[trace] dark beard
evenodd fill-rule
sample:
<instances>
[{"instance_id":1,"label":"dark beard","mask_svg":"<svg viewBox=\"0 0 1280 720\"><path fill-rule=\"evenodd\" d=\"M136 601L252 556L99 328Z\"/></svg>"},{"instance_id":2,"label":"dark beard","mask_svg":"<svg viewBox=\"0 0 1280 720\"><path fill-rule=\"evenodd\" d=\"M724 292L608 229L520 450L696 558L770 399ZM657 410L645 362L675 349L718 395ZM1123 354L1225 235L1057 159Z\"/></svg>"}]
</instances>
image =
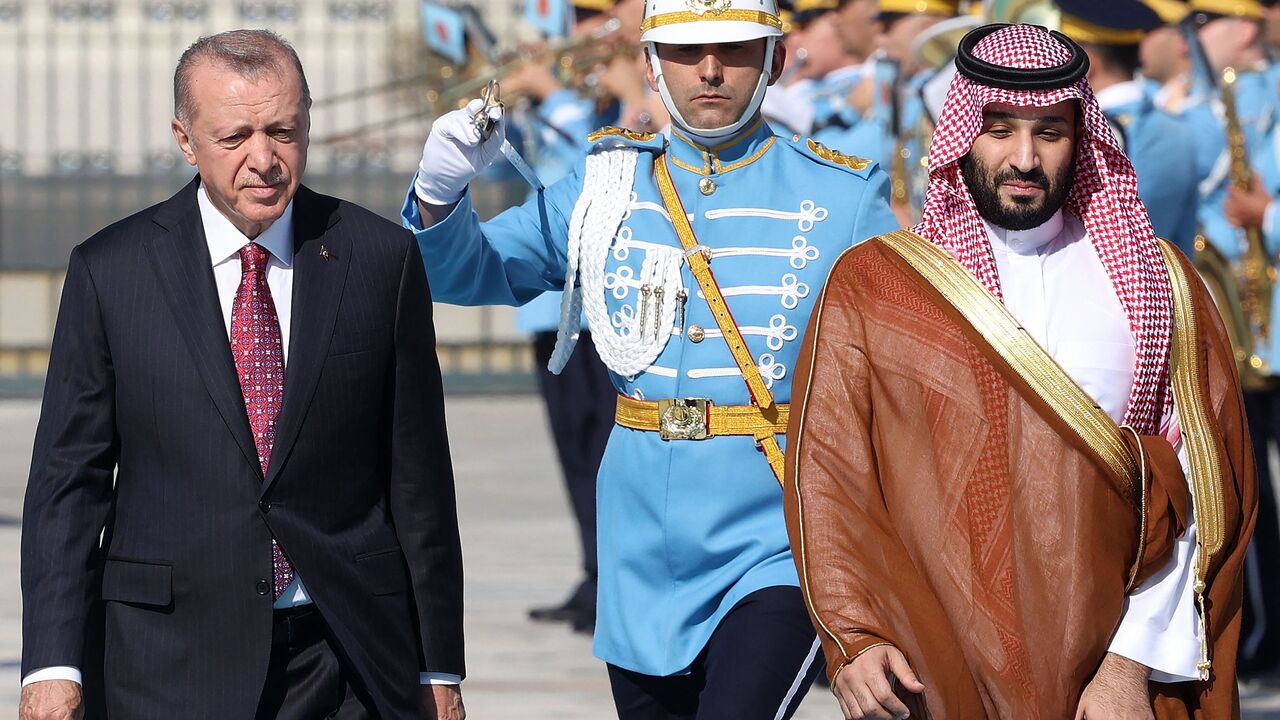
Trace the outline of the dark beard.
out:
<instances>
[{"instance_id":1,"label":"dark beard","mask_svg":"<svg viewBox=\"0 0 1280 720\"><path fill-rule=\"evenodd\" d=\"M996 226L1011 230L1023 231L1040 226L1049 220L1063 205L1070 189L1075 170L1075 156L1052 181L1039 167L1026 173L1011 168L994 173L985 165L970 154L966 154L959 160L962 175L980 216ZM1045 193L1042 200L1015 198L1010 206L1004 203L997 192L1001 184L1013 180L1037 184Z\"/></svg>"}]
</instances>

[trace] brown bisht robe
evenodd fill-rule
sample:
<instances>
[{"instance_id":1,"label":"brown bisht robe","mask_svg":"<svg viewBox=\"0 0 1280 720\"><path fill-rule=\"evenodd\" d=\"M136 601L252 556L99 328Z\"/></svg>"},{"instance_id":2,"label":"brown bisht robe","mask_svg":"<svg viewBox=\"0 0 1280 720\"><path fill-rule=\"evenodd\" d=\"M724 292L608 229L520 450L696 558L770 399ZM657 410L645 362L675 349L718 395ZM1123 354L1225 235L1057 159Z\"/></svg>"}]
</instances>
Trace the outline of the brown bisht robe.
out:
<instances>
[{"instance_id":1,"label":"brown bisht robe","mask_svg":"<svg viewBox=\"0 0 1280 720\"><path fill-rule=\"evenodd\" d=\"M886 643L899 647L927 688L921 697L898 690L916 719L1072 718L1084 688L1095 674L1121 617L1127 591L1165 566L1186 522L1189 492L1169 442L1152 436L1128 443L1133 456L1146 458L1145 478L1121 478L1010 367L938 291L881 240L873 239L847 252L834 268L808 330L797 371L787 457L786 516L803 591L824 646L829 677L869 647ZM1224 540L1209 569L1206 602L1212 672L1208 683L1151 684L1157 718L1226 718L1240 716L1235 670L1240 618L1243 555L1255 516L1256 486L1235 363L1219 314L1189 263L1179 255L1190 281L1197 317L1202 403L1213 421L1221 466Z\"/></svg>"}]
</instances>

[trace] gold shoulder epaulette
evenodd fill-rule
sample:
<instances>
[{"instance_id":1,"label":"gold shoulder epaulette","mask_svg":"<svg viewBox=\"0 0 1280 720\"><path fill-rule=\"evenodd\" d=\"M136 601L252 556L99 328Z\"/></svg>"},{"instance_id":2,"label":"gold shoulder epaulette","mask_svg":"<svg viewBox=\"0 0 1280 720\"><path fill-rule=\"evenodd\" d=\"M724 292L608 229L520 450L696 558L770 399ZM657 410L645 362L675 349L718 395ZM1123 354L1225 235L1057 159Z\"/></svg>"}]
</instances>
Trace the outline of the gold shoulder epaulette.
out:
<instances>
[{"instance_id":1,"label":"gold shoulder epaulette","mask_svg":"<svg viewBox=\"0 0 1280 720\"><path fill-rule=\"evenodd\" d=\"M871 165L871 161L855 156L845 154L831 149L812 139L808 139L807 144L810 150L821 158L833 163L843 165L857 171L865 170Z\"/></svg>"},{"instance_id":2,"label":"gold shoulder epaulette","mask_svg":"<svg viewBox=\"0 0 1280 720\"><path fill-rule=\"evenodd\" d=\"M587 135L587 142L594 143L606 137L615 136L623 137L634 141L645 142L653 140L656 136L656 133L651 133L639 132L617 126L605 126Z\"/></svg>"}]
</instances>

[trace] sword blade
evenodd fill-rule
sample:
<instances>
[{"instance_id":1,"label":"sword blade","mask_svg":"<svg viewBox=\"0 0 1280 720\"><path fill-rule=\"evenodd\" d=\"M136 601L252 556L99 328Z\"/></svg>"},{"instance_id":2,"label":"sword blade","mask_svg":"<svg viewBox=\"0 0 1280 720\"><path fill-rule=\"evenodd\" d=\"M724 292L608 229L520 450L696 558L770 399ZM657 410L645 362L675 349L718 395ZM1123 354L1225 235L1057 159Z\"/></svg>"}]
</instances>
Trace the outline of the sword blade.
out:
<instances>
[{"instance_id":1,"label":"sword blade","mask_svg":"<svg viewBox=\"0 0 1280 720\"><path fill-rule=\"evenodd\" d=\"M501 153L528 183L535 191L540 191L544 189L544 186L533 169L517 150L512 146L510 142L504 139L500 149Z\"/></svg>"}]
</instances>

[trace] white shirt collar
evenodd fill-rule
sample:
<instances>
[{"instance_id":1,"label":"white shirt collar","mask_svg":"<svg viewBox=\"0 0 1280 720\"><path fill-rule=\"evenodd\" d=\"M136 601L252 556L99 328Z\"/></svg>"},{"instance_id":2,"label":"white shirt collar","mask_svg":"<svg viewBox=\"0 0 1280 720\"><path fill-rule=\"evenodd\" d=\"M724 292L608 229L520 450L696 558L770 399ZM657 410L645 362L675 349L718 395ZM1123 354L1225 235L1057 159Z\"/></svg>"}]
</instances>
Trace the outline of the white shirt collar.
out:
<instances>
[{"instance_id":1,"label":"white shirt collar","mask_svg":"<svg viewBox=\"0 0 1280 720\"><path fill-rule=\"evenodd\" d=\"M216 266L239 253L240 249L252 241L233 225L211 201L202 184L197 191L198 205L212 265ZM263 247L285 267L291 267L293 256L293 201L291 200L281 217L274 222L253 241Z\"/></svg>"},{"instance_id":2,"label":"white shirt collar","mask_svg":"<svg viewBox=\"0 0 1280 720\"><path fill-rule=\"evenodd\" d=\"M1013 253L1023 255L1034 253L1053 240L1061 233L1064 224L1063 212L1060 208L1051 218L1041 225L1027 230L1011 230L994 225L984 218L983 222L990 240L996 248L1004 248Z\"/></svg>"},{"instance_id":3,"label":"white shirt collar","mask_svg":"<svg viewBox=\"0 0 1280 720\"><path fill-rule=\"evenodd\" d=\"M1142 84L1134 80L1129 80L1112 85L1096 92L1095 96L1101 108L1107 110L1142 101L1144 94Z\"/></svg>"}]
</instances>

